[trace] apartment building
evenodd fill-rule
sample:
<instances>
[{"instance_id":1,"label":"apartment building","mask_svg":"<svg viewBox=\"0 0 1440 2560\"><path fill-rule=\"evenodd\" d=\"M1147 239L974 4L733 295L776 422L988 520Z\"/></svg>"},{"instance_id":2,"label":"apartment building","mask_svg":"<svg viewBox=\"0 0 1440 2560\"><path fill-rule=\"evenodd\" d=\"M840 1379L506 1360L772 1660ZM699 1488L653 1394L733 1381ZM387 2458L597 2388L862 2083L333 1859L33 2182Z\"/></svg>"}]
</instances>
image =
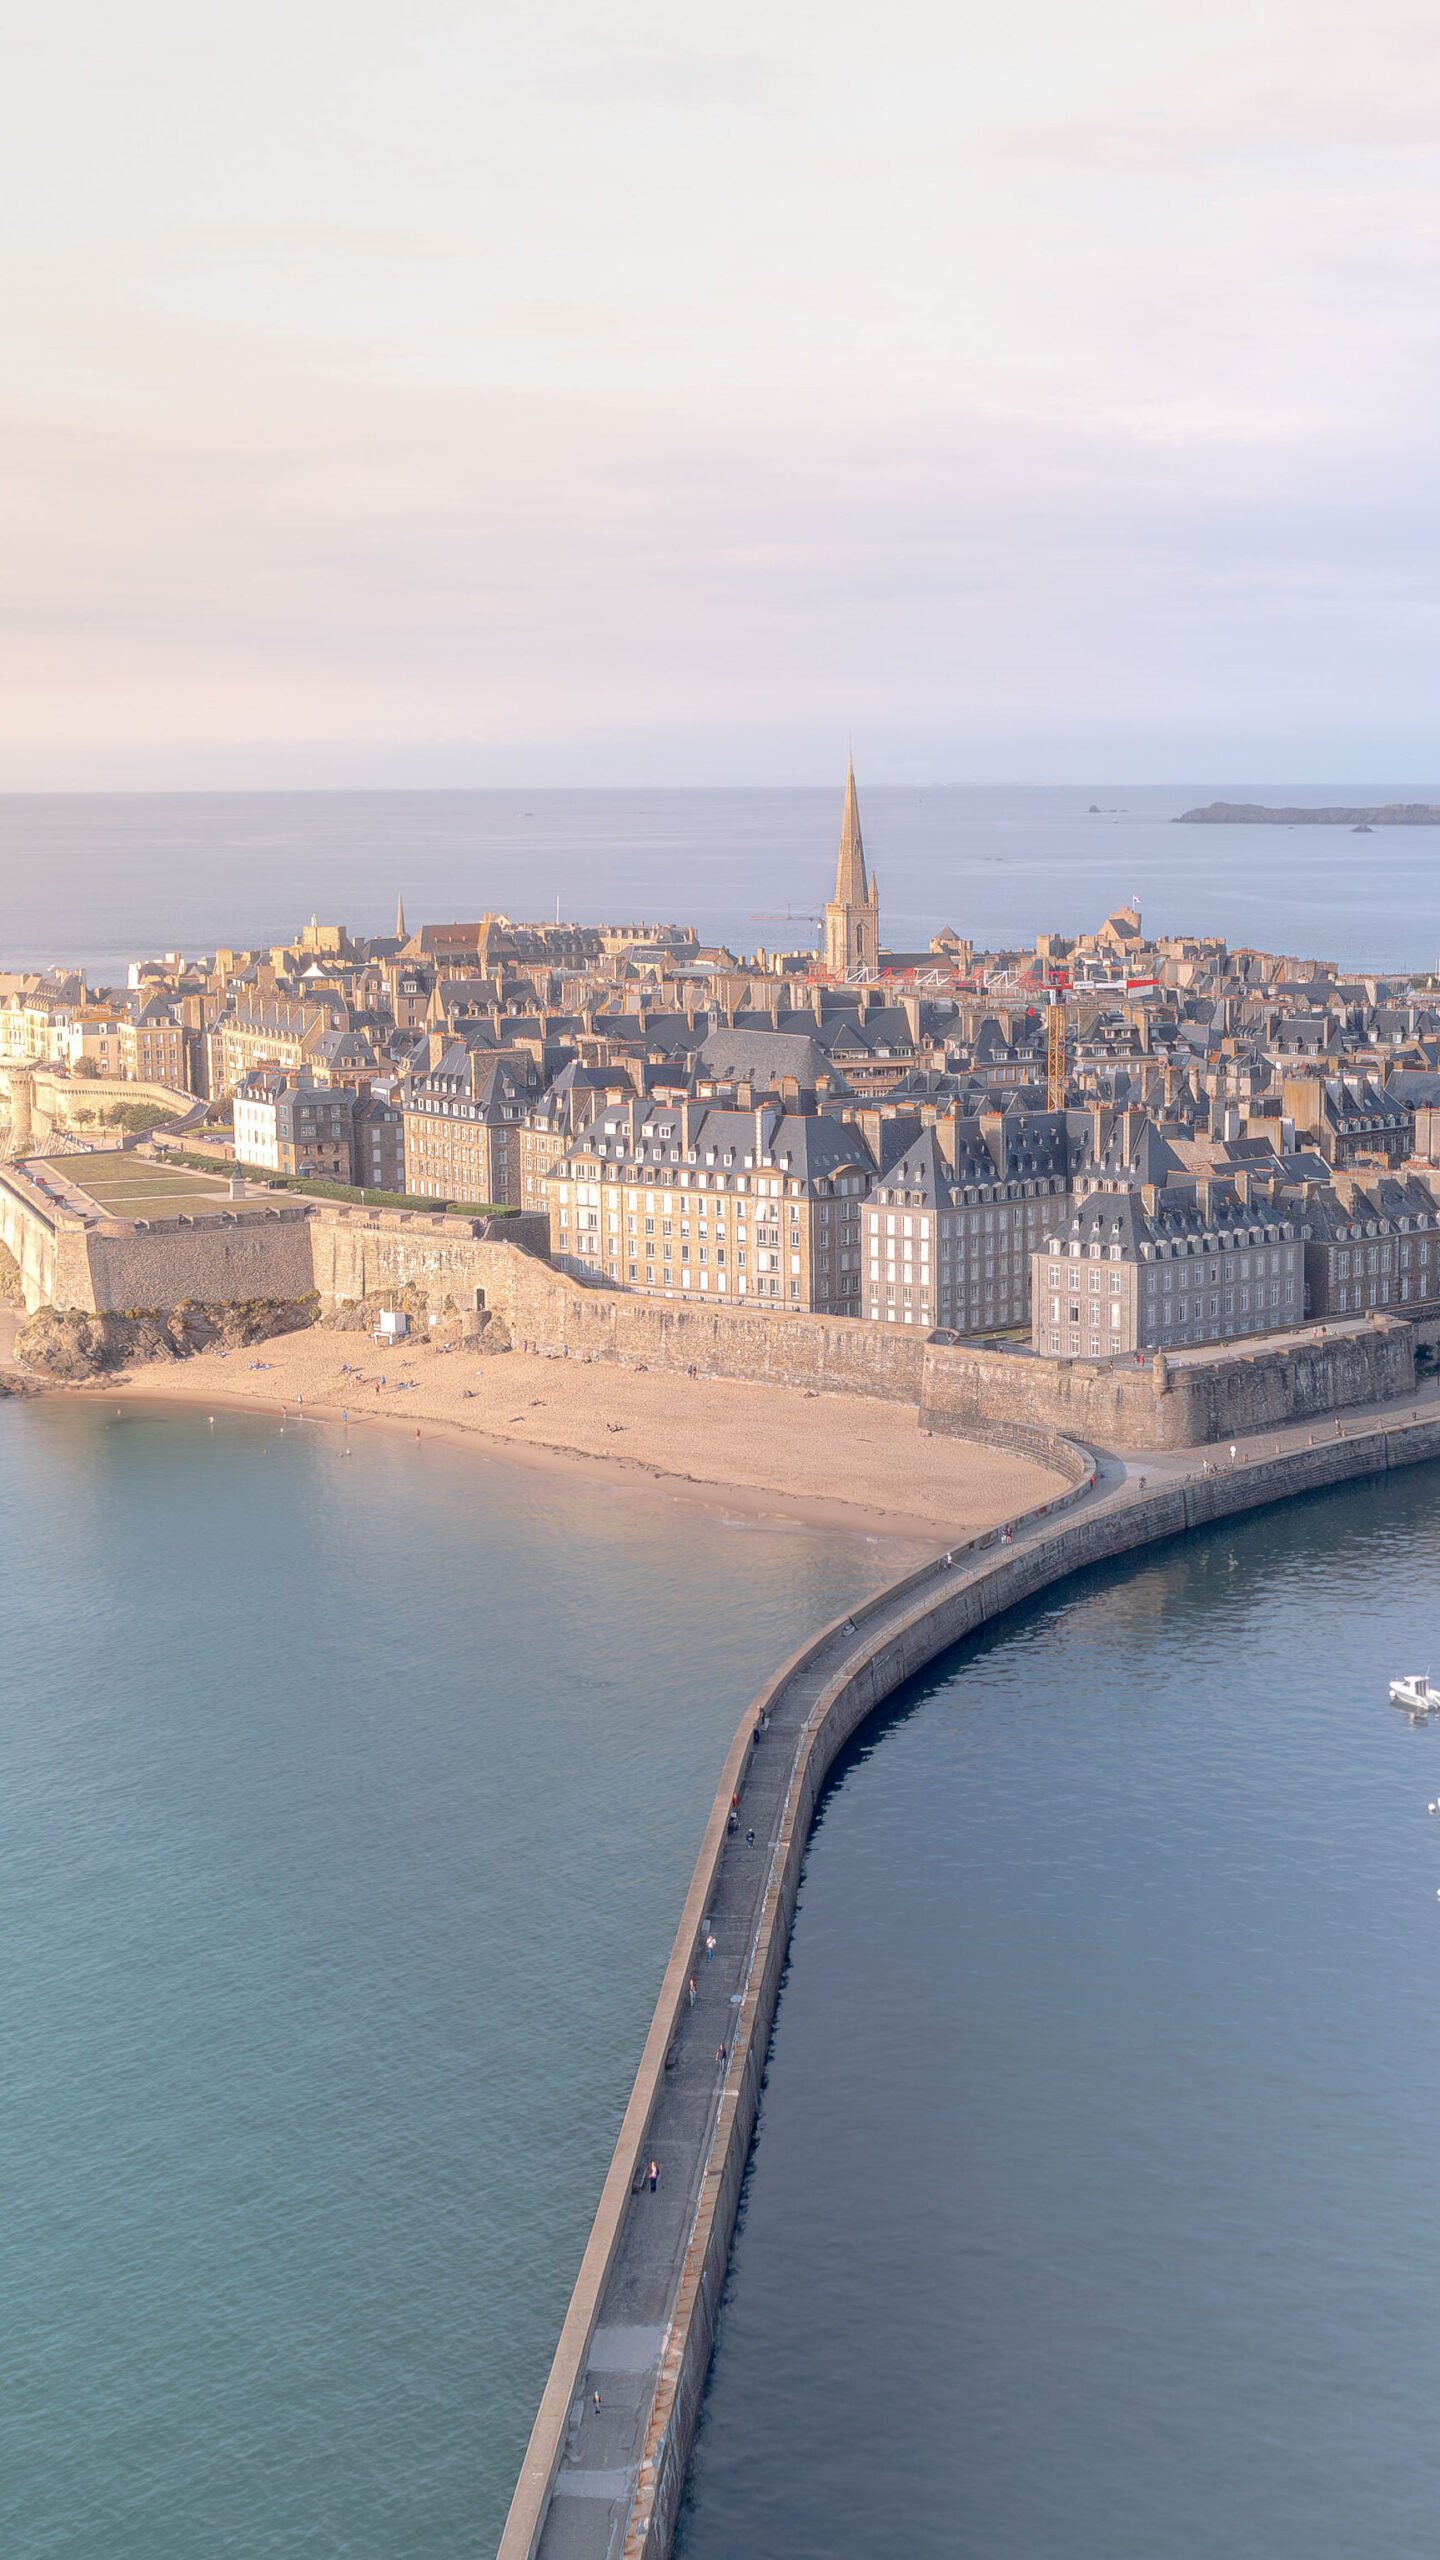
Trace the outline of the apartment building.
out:
<instances>
[{"instance_id":1,"label":"apartment building","mask_svg":"<svg viewBox=\"0 0 1440 2560\"><path fill-rule=\"evenodd\" d=\"M692 1101L666 1103L636 1098L601 1108L544 1181L550 1204L552 1259L576 1276L668 1298L708 1296L777 1311L859 1314L861 1297L860 1212L876 1168L858 1129L828 1114L790 1112L772 1102L745 1109Z\"/></svg>"},{"instance_id":2,"label":"apartment building","mask_svg":"<svg viewBox=\"0 0 1440 2560\"><path fill-rule=\"evenodd\" d=\"M1367 1311L1414 1312L1440 1298L1440 1217L1432 1191L1416 1174L1365 1178L1337 1176L1334 1183L1307 1191L1303 1207L1307 1238L1304 1251L1308 1313L1321 1320Z\"/></svg>"},{"instance_id":3,"label":"apartment building","mask_svg":"<svg viewBox=\"0 0 1440 2560\"><path fill-rule=\"evenodd\" d=\"M982 1333L1021 1327L1029 1323L1032 1256L1056 1217L1056 1197L1069 1191L1071 1147L1064 1114L1016 1109L964 1118L951 1114L918 1131L881 1173L861 1213L866 1283L863 1310L872 1321Z\"/></svg>"},{"instance_id":4,"label":"apartment building","mask_svg":"<svg viewBox=\"0 0 1440 2560\"><path fill-rule=\"evenodd\" d=\"M232 1091L252 1069L279 1070L296 1077L305 1073L311 1048L328 1032L343 1027L343 1010L328 1004L313 1004L276 995L239 1000L216 1021L208 1034L210 1092L217 1094Z\"/></svg>"},{"instance_id":5,"label":"apartment building","mask_svg":"<svg viewBox=\"0 0 1440 2560\"><path fill-rule=\"evenodd\" d=\"M404 1121L399 1102L389 1085L375 1084L368 1093L355 1097L352 1120L353 1181L365 1188L401 1193L404 1189Z\"/></svg>"},{"instance_id":6,"label":"apartment building","mask_svg":"<svg viewBox=\"0 0 1440 2560\"><path fill-rule=\"evenodd\" d=\"M132 1015L122 1018L120 1028L121 1071L128 1080L157 1082L185 1091L191 1090L190 1045L184 1025L163 1003L151 999Z\"/></svg>"},{"instance_id":7,"label":"apartment building","mask_svg":"<svg viewBox=\"0 0 1440 2560\"><path fill-rule=\"evenodd\" d=\"M346 1183L352 1180L352 1116L355 1097L346 1089L319 1086L272 1071L254 1070L237 1085L233 1101L235 1154L238 1164L257 1171L326 1178Z\"/></svg>"},{"instance_id":8,"label":"apartment building","mask_svg":"<svg viewBox=\"0 0 1440 2560\"><path fill-rule=\"evenodd\" d=\"M521 1206L520 1134L523 1118L540 1091L540 1072L531 1060L515 1055L505 1057L455 1041L447 1044L432 1065L410 1077L402 1095L405 1190L418 1197L480 1204Z\"/></svg>"},{"instance_id":9,"label":"apartment building","mask_svg":"<svg viewBox=\"0 0 1440 2560\"><path fill-rule=\"evenodd\" d=\"M1032 1348L1052 1356L1097 1358L1228 1341L1285 1329L1301 1321L1305 1312L1304 1225L1266 1198L1245 1198L1246 1184L1203 1177L1156 1184L1106 1180L1072 1203L1031 1257Z\"/></svg>"}]
</instances>

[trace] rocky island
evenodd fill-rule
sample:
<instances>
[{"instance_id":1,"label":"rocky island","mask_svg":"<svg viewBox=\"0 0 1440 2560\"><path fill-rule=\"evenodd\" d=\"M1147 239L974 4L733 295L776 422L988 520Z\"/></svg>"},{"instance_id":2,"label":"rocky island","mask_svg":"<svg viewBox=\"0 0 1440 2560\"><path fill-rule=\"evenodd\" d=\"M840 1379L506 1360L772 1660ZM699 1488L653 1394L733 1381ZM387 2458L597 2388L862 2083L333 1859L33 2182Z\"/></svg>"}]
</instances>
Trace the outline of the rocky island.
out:
<instances>
[{"instance_id":1,"label":"rocky island","mask_svg":"<svg viewBox=\"0 0 1440 2560\"><path fill-rule=\"evenodd\" d=\"M1174 822L1198 824L1240 824L1372 827L1381 825L1440 826L1440 806L1422 803L1361 807L1269 807L1264 805L1217 802L1181 813Z\"/></svg>"}]
</instances>

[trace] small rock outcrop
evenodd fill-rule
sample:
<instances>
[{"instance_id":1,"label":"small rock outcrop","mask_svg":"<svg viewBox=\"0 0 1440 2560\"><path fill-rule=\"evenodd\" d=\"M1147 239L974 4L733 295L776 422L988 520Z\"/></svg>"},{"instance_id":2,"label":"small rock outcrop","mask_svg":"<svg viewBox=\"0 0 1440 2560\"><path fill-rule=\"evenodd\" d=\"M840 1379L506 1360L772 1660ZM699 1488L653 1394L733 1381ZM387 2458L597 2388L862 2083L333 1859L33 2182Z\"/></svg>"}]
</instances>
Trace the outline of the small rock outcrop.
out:
<instances>
[{"instance_id":1,"label":"small rock outcrop","mask_svg":"<svg viewBox=\"0 0 1440 2560\"><path fill-rule=\"evenodd\" d=\"M432 1300L422 1284L413 1283L326 1307L316 1320L324 1329L373 1334L381 1314L401 1312L409 1317L413 1338L433 1348L446 1349L463 1344L483 1356L510 1350L512 1346L508 1329L494 1311L460 1309L451 1295Z\"/></svg>"},{"instance_id":2,"label":"small rock outcrop","mask_svg":"<svg viewBox=\"0 0 1440 2560\"><path fill-rule=\"evenodd\" d=\"M15 1356L25 1371L60 1382L81 1383L141 1363L185 1358L212 1347L240 1348L309 1326L315 1319L314 1301L258 1301L210 1306L187 1302L172 1309L99 1314L77 1309L43 1308L32 1315L18 1333Z\"/></svg>"}]
</instances>

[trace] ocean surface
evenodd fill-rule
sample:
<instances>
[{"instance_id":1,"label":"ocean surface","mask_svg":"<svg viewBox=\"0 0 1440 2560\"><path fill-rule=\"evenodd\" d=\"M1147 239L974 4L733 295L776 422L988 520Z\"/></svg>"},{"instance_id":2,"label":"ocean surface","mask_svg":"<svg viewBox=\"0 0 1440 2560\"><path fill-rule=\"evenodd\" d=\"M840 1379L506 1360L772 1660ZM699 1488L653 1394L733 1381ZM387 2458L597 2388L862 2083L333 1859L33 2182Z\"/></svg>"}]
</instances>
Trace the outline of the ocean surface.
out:
<instances>
[{"instance_id":1,"label":"ocean surface","mask_svg":"<svg viewBox=\"0 0 1440 2560\"><path fill-rule=\"evenodd\" d=\"M1440 2543L1436 2402L1440 2301L1440 1818L1440 1725L1416 1730L1385 1702L1389 1677L1438 1660L1440 1472L1430 1467L1312 1499L1091 1575L999 1624L919 1683L840 1769L812 1844L679 2549L687 2560L1431 2560Z\"/></svg>"},{"instance_id":2,"label":"ocean surface","mask_svg":"<svg viewBox=\"0 0 1440 2560\"><path fill-rule=\"evenodd\" d=\"M832 889L843 778L830 790L475 791L59 796L0 795L0 970L82 961L104 980L136 957L264 942L295 933L313 911L365 935L390 931L400 893L411 925L494 912L585 921L680 920L737 950L809 948L818 911ZM1420 782L1266 786L1210 779L1171 787L1109 785L1044 789L867 787L861 762L861 814L890 947L922 947L945 924L992 949L1031 939L1037 930L1085 931L1137 893L1152 931L1218 934L1234 943L1335 958L1351 966L1434 967L1440 954L1440 831L1424 828L1353 837L1347 830L1174 827L1179 811L1220 798L1302 806L1440 799L1440 786Z\"/></svg>"},{"instance_id":3,"label":"ocean surface","mask_svg":"<svg viewBox=\"0 0 1440 2560\"><path fill-rule=\"evenodd\" d=\"M494 2547L629 2087L725 1746L763 1673L888 1568L893 1548L789 1526L745 1526L650 1493L398 1437L342 1439L326 1426L115 1407L101 1397L0 1404L0 2199L0 2553L26 2560L482 2560Z\"/></svg>"}]
</instances>

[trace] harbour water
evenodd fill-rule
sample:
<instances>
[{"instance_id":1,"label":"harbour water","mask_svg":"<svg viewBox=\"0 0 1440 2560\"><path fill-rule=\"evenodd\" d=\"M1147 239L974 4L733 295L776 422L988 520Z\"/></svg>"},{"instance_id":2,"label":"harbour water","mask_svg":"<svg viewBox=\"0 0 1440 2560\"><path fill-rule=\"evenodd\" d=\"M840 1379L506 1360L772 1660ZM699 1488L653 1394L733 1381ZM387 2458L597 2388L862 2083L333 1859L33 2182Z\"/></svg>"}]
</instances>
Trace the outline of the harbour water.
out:
<instances>
[{"instance_id":1,"label":"harbour water","mask_svg":"<svg viewBox=\"0 0 1440 2560\"><path fill-rule=\"evenodd\" d=\"M831 789L0 795L0 969L82 960L103 979L135 957L269 941L294 932L314 909L365 934L389 932L400 891L411 923L499 911L526 918L560 911L581 923L632 917L686 921L737 950L808 946L832 879L842 776ZM921 947L945 924L985 947L1004 947L1044 930L1079 932L1137 893L1152 931L1220 934L1232 943L1336 958L1353 967L1435 965L1434 829L1393 829L1360 839L1343 830L1174 826L1179 811L1217 799L1303 806L1440 800L1435 784L1269 785L1211 780L1165 787L1094 784L1064 788L891 788L867 782L861 745L860 780L866 844L880 880L883 930L891 947ZM1384 873L1383 919L1377 922L1376 879Z\"/></svg>"},{"instance_id":2,"label":"harbour water","mask_svg":"<svg viewBox=\"0 0 1440 2560\"><path fill-rule=\"evenodd\" d=\"M1425 1468L1309 1499L1078 1580L987 1631L904 1696L839 1769L813 1839L678 2551L687 2560L1225 2560L1261 2552L1270 2560L1427 2560L1440 2539L1434 2415L1440 2251L1433 2189L1440 2110L1440 1817L1440 1725L1414 1728L1386 1702L1389 1677L1434 1662L1440 1607L1440 1474Z\"/></svg>"},{"instance_id":3,"label":"harbour water","mask_svg":"<svg viewBox=\"0 0 1440 2560\"><path fill-rule=\"evenodd\" d=\"M622 2111L722 1754L753 1687L796 1641L894 1568L893 1545L722 1516L633 1488L400 1437L356 1436L352 1458L333 1428L107 1404L103 1397L0 1404L0 2040L6 2087L0 2114L0 2550L24 2560L474 2559L494 2546Z\"/></svg>"}]
</instances>

